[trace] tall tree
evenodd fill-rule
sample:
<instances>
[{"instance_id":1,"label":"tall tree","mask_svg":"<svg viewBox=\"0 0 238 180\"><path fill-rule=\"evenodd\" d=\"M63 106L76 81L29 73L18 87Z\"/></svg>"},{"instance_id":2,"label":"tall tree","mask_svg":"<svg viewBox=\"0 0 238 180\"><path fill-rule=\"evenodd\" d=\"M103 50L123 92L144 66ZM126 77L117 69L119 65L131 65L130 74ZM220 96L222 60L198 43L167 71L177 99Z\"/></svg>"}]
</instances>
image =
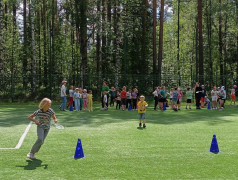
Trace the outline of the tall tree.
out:
<instances>
[{"instance_id":1,"label":"tall tree","mask_svg":"<svg viewBox=\"0 0 238 180\"><path fill-rule=\"evenodd\" d=\"M35 29L34 16L35 18L34 0L31 0L30 5L29 13L31 26L31 50L32 58L31 56L32 60L32 67L31 71L32 79L31 85L32 87L32 91L33 97L36 93L36 66L37 68L36 59L36 47L35 43L36 45L35 38Z\"/></svg>"},{"instance_id":2,"label":"tall tree","mask_svg":"<svg viewBox=\"0 0 238 180\"><path fill-rule=\"evenodd\" d=\"M100 0L97 0L97 13L96 17L97 21L96 26L97 31L96 32L96 65L97 63L96 67L98 68L96 68L98 76L97 83L97 88L98 90L101 86L100 80L101 70L101 52L100 54L101 48L101 27L100 23L101 19L101 4Z\"/></svg>"},{"instance_id":3,"label":"tall tree","mask_svg":"<svg viewBox=\"0 0 238 180\"><path fill-rule=\"evenodd\" d=\"M238 32L237 30L236 37L236 61L238 59ZM236 27L238 27L238 1L236 1ZM237 70L236 68L237 79L238 81L238 61L235 62L237 62L237 68L236 66Z\"/></svg>"},{"instance_id":4,"label":"tall tree","mask_svg":"<svg viewBox=\"0 0 238 180\"><path fill-rule=\"evenodd\" d=\"M3 29L3 0L0 0L0 76L2 73L2 69L3 57L2 53L3 55L3 37L2 33Z\"/></svg>"},{"instance_id":5,"label":"tall tree","mask_svg":"<svg viewBox=\"0 0 238 180\"><path fill-rule=\"evenodd\" d=\"M177 27L178 25L177 30L177 57L178 69L179 83L178 85L181 86L180 73L180 0L178 0L178 18Z\"/></svg>"},{"instance_id":6,"label":"tall tree","mask_svg":"<svg viewBox=\"0 0 238 180\"><path fill-rule=\"evenodd\" d=\"M142 24L142 30L141 47L141 62L139 67L141 68L140 71L140 73L142 73L146 74L148 71L147 55L148 51L148 37L147 39L148 35L147 36L148 32L148 11L149 5L148 0L144 0L143 3L143 7Z\"/></svg>"},{"instance_id":7,"label":"tall tree","mask_svg":"<svg viewBox=\"0 0 238 180\"><path fill-rule=\"evenodd\" d=\"M161 0L161 4L160 17L160 22L159 37L159 45L158 60L158 72L159 80L158 84L161 85L161 81L162 67L163 50L163 31L164 15L164 0Z\"/></svg>"},{"instance_id":8,"label":"tall tree","mask_svg":"<svg viewBox=\"0 0 238 180\"><path fill-rule=\"evenodd\" d=\"M42 18L43 34L43 70L44 78L43 83L44 81L44 86L47 87L48 85L48 69L47 52L47 27L46 18L47 20L46 13L46 0L43 0L42 9Z\"/></svg>"},{"instance_id":9,"label":"tall tree","mask_svg":"<svg viewBox=\"0 0 238 180\"><path fill-rule=\"evenodd\" d=\"M87 14L88 4L88 0L81 0L80 3L80 37L80 44L81 62L81 68L83 77L83 81L82 87L88 86L87 85L87 78L86 78L88 74L86 73L88 73L87 50L88 43L87 42Z\"/></svg>"},{"instance_id":10,"label":"tall tree","mask_svg":"<svg viewBox=\"0 0 238 180\"><path fill-rule=\"evenodd\" d=\"M27 63L28 65L27 56L28 43L27 30L27 0L23 0L23 41L22 54L23 52L22 59L23 67L22 71L23 75L26 75L27 73ZM23 88L26 89L27 85L27 78L23 78Z\"/></svg>"},{"instance_id":11,"label":"tall tree","mask_svg":"<svg viewBox=\"0 0 238 180\"><path fill-rule=\"evenodd\" d=\"M223 55L222 51L223 47L223 43L222 40L223 42L222 31L222 10L221 6L222 8L221 0L219 0L219 53L220 57L219 55L220 62L219 60L220 66L220 83L223 84L224 77L222 76L224 76L223 69L224 68L223 65Z\"/></svg>"},{"instance_id":12,"label":"tall tree","mask_svg":"<svg viewBox=\"0 0 238 180\"><path fill-rule=\"evenodd\" d=\"M153 74L156 74L157 69L156 65L157 55L156 40L156 34L157 18L157 0L153 0Z\"/></svg>"},{"instance_id":13,"label":"tall tree","mask_svg":"<svg viewBox=\"0 0 238 180\"><path fill-rule=\"evenodd\" d=\"M119 80L119 65L118 48L118 26L120 15L119 10L120 12L119 5L119 0L114 0L114 6L113 21L114 37L113 44L114 48L113 55L113 61L115 64L115 87L118 88Z\"/></svg>"},{"instance_id":14,"label":"tall tree","mask_svg":"<svg viewBox=\"0 0 238 180\"><path fill-rule=\"evenodd\" d=\"M101 7L102 5L102 26L101 24L102 30L102 37L101 41L102 39L101 52L102 53L101 56L102 70L102 74L106 74L107 65L106 58L107 57L106 52L106 7L105 0L100 1L102 2Z\"/></svg>"},{"instance_id":15,"label":"tall tree","mask_svg":"<svg viewBox=\"0 0 238 180\"><path fill-rule=\"evenodd\" d=\"M198 0L198 28L199 46L198 44L199 48L199 79L200 83L204 84L204 76L203 59L203 33L202 16L202 0Z\"/></svg>"}]
</instances>

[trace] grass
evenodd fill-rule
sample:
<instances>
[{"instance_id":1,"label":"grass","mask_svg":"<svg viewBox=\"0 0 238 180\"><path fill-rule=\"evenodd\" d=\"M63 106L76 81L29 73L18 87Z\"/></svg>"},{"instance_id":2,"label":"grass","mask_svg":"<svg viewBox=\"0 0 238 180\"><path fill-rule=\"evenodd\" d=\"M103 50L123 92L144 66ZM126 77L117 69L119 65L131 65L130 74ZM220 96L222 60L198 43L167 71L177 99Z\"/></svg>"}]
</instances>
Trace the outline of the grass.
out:
<instances>
[{"instance_id":1,"label":"grass","mask_svg":"<svg viewBox=\"0 0 238 180\"><path fill-rule=\"evenodd\" d=\"M93 112L62 112L58 110L58 105L52 105L60 124L65 126L65 130L58 130L52 127L44 145L36 155L38 160L33 161L26 158L27 154L36 140L36 126L33 125L27 135L21 148L17 150L0 150L0 179L69 179L236 179L238 175L237 169L238 165L238 155L237 151L238 147L237 114L238 107L228 106L224 111L209 111L205 109L197 110L193 107L192 111L182 109L179 113L168 110L165 112L155 112L150 106L147 111L147 129L142 129L138 128L137 112L121 111L112 108L108 111L101 111L98 104ZM37 105L1 105L0 110L0 148L7 147L15 147L18 142L28 123L27 116L37 109ZM76 160L72 158L74 154L78 138L80 138L82 142L85 158ZM215 154L209 152L210 147L213 134L216 134L219 147L221 153Z\"/></svg>"}]
</instances>

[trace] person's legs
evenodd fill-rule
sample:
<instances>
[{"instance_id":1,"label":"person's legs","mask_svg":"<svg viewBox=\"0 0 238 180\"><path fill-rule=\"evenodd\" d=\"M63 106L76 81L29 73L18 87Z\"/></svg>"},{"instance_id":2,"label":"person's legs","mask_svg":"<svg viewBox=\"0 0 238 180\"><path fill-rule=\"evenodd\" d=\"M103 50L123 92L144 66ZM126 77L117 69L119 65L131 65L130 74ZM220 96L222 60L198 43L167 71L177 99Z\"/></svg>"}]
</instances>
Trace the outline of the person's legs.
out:
<instances>
[{"instance_id":1,"label":"person's legs","mask_svg":"<svg viewBox=\"0 0 238 180\"><path fill-rule=\"evenodd\" d=\"M104 96L102 94L101 101L102 108L104 108Z\"/></svg>"},{"instance_id":2,"label":"person's legs","mask_svg":"<svg viewBox=\"0 0 238 180\"><path fill-rule=\"evenodd\" d=\"M37 127L37 134L38 138L35 143L32 147L31 151L30 152L34 154L37 153L43 144L46 137L48 135L49 129L46 129L46 130L38 126Z\"/></svg>"}]
</instances>

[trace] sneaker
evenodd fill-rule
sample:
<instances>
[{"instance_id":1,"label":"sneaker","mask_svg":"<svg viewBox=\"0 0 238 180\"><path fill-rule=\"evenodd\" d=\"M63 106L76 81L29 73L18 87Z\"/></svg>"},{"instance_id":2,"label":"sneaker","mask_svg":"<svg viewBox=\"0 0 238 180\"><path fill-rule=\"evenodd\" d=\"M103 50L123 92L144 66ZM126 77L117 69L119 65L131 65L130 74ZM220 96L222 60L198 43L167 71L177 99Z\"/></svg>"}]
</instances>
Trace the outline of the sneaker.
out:
<instances>
[{"instance_id":1,"label":"sneaker","mask_svg":"<svg viewBox=\"0 0 238 180\"><path fill-rule=\"evenodd\" d=\"M139 127L141 127L141 125L143 124L139 123Z\"/></svg>"},{"instance_id":2,"label":"sneaker","mask_svg":"<svg viewBox=\"0 0 238 180\"><path fill-rule=\"evenodd\" d=\"M191 110L191 108L188 109Z\"/></svg>"},{"instance_id":3,"label":"sneaker","mask_svg":"<svg viewBox=\"0 0 238 180\"><path fill-rule=\"evenodd\" d=\"M146 126L147 125L143 124L143 128L146 128Z\"/></svg>"},{"instance_id":4,"label":"sneaker","mask_svg":"<svg viewBox=\"0 0 238 180\"><path fill-rule=\"evenodd\" d=\"M36 158L33 153L28 153L27 156L27 158L34 160L36 159Z\"/></svg>"}]
</instances>

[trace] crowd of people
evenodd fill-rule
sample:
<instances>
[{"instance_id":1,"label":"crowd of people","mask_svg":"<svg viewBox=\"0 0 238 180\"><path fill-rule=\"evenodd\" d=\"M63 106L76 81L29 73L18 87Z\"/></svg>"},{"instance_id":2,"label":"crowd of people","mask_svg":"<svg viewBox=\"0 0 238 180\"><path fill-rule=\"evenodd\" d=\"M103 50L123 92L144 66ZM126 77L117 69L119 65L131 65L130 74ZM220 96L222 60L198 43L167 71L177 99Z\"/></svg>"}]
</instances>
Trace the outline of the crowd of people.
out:
<instances>
[{"instance_id":1,"label":"crowd of people","mask_svg":"<svg viewBox=\"0 0 238 180\"><path fill-rule=\"evenodd\" d=\"M79 87L75 88L72 86L70 86L69 93L69 101L67 105L67 97L66 86L67 81L63 80L61 86L61 95L62 103L59 108L62 111L66 111L66 109L70 109L72 112L74 108L76 110L74 111L88 110L89 112L93 111L93 100L92 90L87 91L87 89L77 88Z\"/></svg>"},{"instance_id":2,"label":"crowd of people","mask_svg":"<svg viewBox=\"0 0 238 180\"><path fill-rule=\"evenodd\" d=\"M213 86L212 91L207 91L204 85L200 85L198 81L193 89L188 88L184 91L180 88L171 88L169 92L167 91L165 86L161 86L156 87L152 93L154 97L154 110L158 111L158 109L162 111L166 109L165 107L170 107L171 110L177 111L181 110L181 106L182 100L186 98L186 104L185 108L191 110L192 108L191 106L194 101L196 105L196 109L200 109L205 107L207 104L212 109L216 109L223 110L227 97L228 96L224 86L219 87ZM126 109L131 110L138 110L138 103L140 100L140 96L137 88L129 89L127 90L126 86L123 86L121 90L118 90L114 87L109 88L106 82L103 82L101 93L101 110L108 110L108 107L114 107L119 110L122 109L124 112ZM65 84L68 82L64 80L61 86L61 93L62 103L59 110L65 111L65 109L73 105L76 111L84 110L93 111L92 103L93 94L92 96L92 90L87 91L86 89L70 87L69 94L69 101L66 106L67 99L66 90ZM233 85L232 89L230 94L231 100L230 104L236 105L236 99L235 92L238 85Z\"/></svg>"},{"instance_id":3,"label":"crowd of people","mask_svg":"<svg viewBox=\"0 0 238 180\"><path fill-rule=\"evenodd\" d=\"M146 108L148 104L145 100L145 96L141 95L139 96L138 90L136 88L127 90L125 86L123 86L122 90L118 91L113 87L109 88L106 82L103 82L101 93L102 110L108 110L109 100L110 98L110 106L114 106L115 101L116 103L116 109L120 109L121 107L124 112L128 107L128 110L138 110L139 128L141 128L143 122L143 128L146 128ZM193 97L195 97L196 109L200 109L212 103L212 109L217 109L221 110L225 107L224 105L227 98L227 93L224 86L218 87L214 86L210 93L206 90L204 85L200 85L198 81L193 89L189 88L188 87L185 93L186 99L186 109L191 109ZM39 151L41 147L44 143L46 137L50 129L50 122L52 117L55 123L59 122L58 121L54 111L51 107L51 100L47 98L43 98L39 105L39 109L29 116L28 119L33 122L37 125L37 135L38 137L27 156L28 158L32 159L36 159L35 154ZM69 92L69 101L66 106L67 100L66 86L67 81L63 80L61 86L61 93L62 103L59 110L65 111L66 108L73 110L73 104L75 111L86 110L91 111L93 110L92 106L93 104L92 97L92 90L87 91L86 89L70 87ZM159 87L155 87L153 94L154 98L154 110L160 109L161 111L165 110L164 107L169 107L169 102L171 108L175 111L181 110L181 104L183 97L183 92L181 88L171 88L169 93L167 93L165 86ZM231 99L230 105L236 105L236 98L235 94L237 85L233 85L230 95ZM36 121L35 117L40 118ZM211 100L208 98L211 97Z\"/></svg>"}]
</instances>

